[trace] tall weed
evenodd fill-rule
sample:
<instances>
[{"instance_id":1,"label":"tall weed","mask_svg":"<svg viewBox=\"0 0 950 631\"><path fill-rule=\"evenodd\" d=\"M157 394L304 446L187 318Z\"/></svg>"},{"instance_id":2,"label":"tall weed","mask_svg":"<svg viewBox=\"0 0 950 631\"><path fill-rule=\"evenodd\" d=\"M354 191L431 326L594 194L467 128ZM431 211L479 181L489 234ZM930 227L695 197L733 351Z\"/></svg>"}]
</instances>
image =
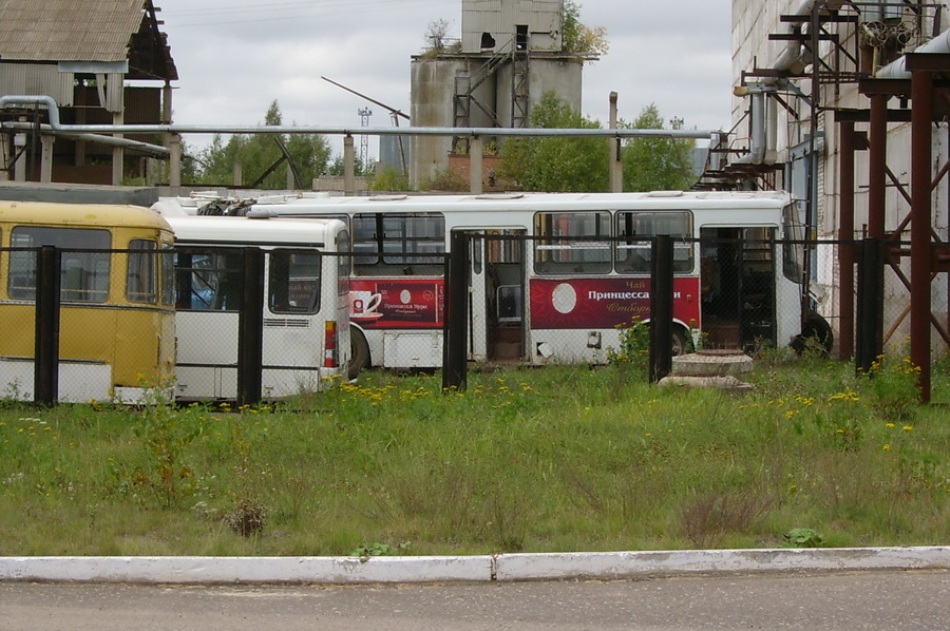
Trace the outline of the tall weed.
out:
<instances>
[{"instance_id":1,"label":"tall weed","mask_svg":"<svg viewBox=\"0 0 950 631\"><path fill-rule=\"evenodd\" d=\"M802 357L795 361L761 359L747 379L757 387L741 397L707 389L660 388L619 374L621 367L553 367L470 374L467 391L442 392L440 375L400 376L369 372L356 383L270 409L159 406L139 409L66 406L52 409L4 408L0 417L0 554L143 554L312 555L366 553L423 554L562 551L789 545L784 536L798 528L822 534L822 545L943 544L950 525L950 411L943 405L913 406L912 415L883 414L874 378L856 377L851 365Z\"/></svg>"}]
</instances>

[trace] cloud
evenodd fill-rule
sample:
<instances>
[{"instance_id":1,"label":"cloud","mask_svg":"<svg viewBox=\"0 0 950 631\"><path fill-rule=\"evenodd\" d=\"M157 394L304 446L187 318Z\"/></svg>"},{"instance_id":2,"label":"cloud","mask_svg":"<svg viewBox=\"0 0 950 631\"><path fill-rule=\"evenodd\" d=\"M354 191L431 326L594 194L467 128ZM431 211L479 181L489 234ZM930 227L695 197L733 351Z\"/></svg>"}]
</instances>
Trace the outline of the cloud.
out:
<instances>
[{"instance_id":1,"label":"cloud","mask_svg":"<svg viewBox=\"0 0 950 631\"><path fill-rule=\"evenodd\" d=\"M438 19L449 21L451 35L460 36L461 0L276 0L269 3L238 0L156 0L180 76L173 98L174 121L179 124L204 125L212 124L255 125L261 123L270 104L277 100L285 123L310 126L360 126L362 109L371 109L370 126L390 126L390 112L323 80L322 75L391 107L409 113L411 57L423 51L427 26ZM609 92L619 92L620 118L632 121L644 107L654 102L664 118L681 117L689 128L716 129L729 127L731 82L730 0L676 0L674 12L668 3L640 2L618 3L613 0L579 1L581 22L592 27L605 26L610 47L608 55L584 68L582 113L607 124ZM188 137L190 143L201 144L209 139Z\"/></svg>"}]
</instances>

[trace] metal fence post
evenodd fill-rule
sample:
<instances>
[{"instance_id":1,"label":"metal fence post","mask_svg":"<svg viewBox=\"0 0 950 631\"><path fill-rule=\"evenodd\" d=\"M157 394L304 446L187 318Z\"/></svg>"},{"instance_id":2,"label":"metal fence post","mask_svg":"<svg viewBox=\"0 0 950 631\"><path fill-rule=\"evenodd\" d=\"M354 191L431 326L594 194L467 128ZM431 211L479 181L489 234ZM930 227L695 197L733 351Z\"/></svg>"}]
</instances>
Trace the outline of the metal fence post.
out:
<instances>
[{"instance_id":1,"label":"metal fence post","mask_svg":"<svg viewBox=\"0 0 950 631\"><path fill-rule=\"evenodd\" d=\"M858 269L857 300L858 317L856 323L855 370L859 373L870 373L872 365L883 352L883 263L882 240L875 238L867 238L860 243L860 260Z\"/></svg>"},{"instance_id":2,"label":"metal fence post","mask_svg":"<svg viewBox=\"0 0 950 631\"><path fill-rule=\"evenodd\" d=\"M673 297L673 253L672 238L668 235L658 235L652 240L650 310L651 324L650 328L649 377L650 383L656 383L672 371L672 323L673 313L672 309Z\"/></svg>"},{"instance_id":3,"label":"metal fence post","mask_svg":"<svg viewBox=\"0 0 950 631\"><path fill-rule=\"evenodd\" d=\"M459 231L453 231L450 238L451 250L448 259L448 270L446 276L446 299L444 323L443 354L444 359L443 376L443 389L465 390L467 378L467 342L468 274L470 235Z\"/></svg>"},{"instance_id":4,"label":"metal fence post","mask_svg":"<svg viewBox=\"0 0 950 631\"><path fill-rule=\"evenodd\" d=\"M58 378L61 300L60 300L61 251L53 246L44 246L37 252L35 310L34 386L34 403L45 405L56 405L58 398Z\"/></svg>"},{"instance_id":5,"label":"metal fence post","mask_svg":"<svg viewBox=\"0 0 950 631\"><path fill-rule=\"evenodd\" d=\"M251 247L244 249L243 284L243 294L239 319L237 404L241 406L259 403L262 398L262 367L264 289L264 254L261 249Z\"/></svg>"}]
</instances>

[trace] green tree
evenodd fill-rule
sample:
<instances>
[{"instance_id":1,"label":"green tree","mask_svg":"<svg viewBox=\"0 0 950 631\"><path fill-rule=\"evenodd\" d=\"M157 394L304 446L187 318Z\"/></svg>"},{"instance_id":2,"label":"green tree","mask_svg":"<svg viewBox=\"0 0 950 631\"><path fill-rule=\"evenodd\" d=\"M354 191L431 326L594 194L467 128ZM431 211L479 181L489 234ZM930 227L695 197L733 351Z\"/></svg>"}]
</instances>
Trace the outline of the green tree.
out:
<instances>
[{"instance_id":1,"label":"green tree","mask_svg":"<svg viewBox=\"0 0 950 631\"><path fill-rule=\"evenodd\" d=\"M258 188L274 190L284 189L287 185L287 166L281 144L285 147L300 176L303 187L309 187L312 180L325 172L330 159L331 151L327 140L319 134L283 134L262 133L232 135L226 144L219 133L213 137L211 145L201 152L198 159L203 168L200 177L201 183L208 184L232 183L235 164L241 164L242 184L248 187L255 184ZM270 106L265 116L264 126L282 126L282 116L276 100Z\"/></svg>"},{"instance_id":2,"label":"green tree","mask_svg":"<svg viewBox=\"0 0 950 631\"><path fill-rule=\"evenodd\" d=\"M374 191L390 192L401 191L411 191L412 188L408 179L401 171L388 165L382 169L371 182L370 189Z\"/></svg>"},{"instance_id":3,"label":"green tree","mask_svg":"<svg viewBox=\"0 0 950 631\"><path fill-rule=\"evenodd\" d=\"M689 190L698 178L693 169L692 153L695 146L695 140L679 138L637 137L626 141L621 153L623 168L623 186L625 191L680 190ZM634 129L655 130L664 130L663 119L654 103L643 108L637 119L631 124L621 122L620 126Z\"/></svg>"},{"instance_id":4,"label":"green tree","mask_svg":"<svg viewBox=\"0 0 950 631\"><path fill-rule=\"evenodd\" d=\"M325 172L326 175L337 176L345 176L345 166L343 156L338 154L333 159L328 165ZM357 156L354 160L354 176L369 176L373 175L373 169L369 163L365 163Z\"/></svg>"},{"instance_id":5,"label":"green tree","mask_svg":"<svg viewBox=\"0 0 950 631\"><path fill-rule=\"evenodd\" d=\"M580 22L580 5L570 0L565 0L563 7L562 30L562 48L564 52L574 54L585 58L602 56L607 54L609 47L605 27L590 28Z\"/></svg>"},{"instance_id":6,"label":"green tree","mask_svg":"<svg viewBox=\"0 0 950 631\"><path fill-rule=\"evenodd\" d=\"M524 190L554 192L558 191L581 192L606 191L608 186L608 147L603 138L554 137L513 137L503 143L500 153L501 161L496 173L499 178L508 180ZM558 98L554 92L547 92L532 110L529 118L531 127L551 129L563 128L590 129L600 129L600 123L583 116Z\"/></svg>"}]
</instances>

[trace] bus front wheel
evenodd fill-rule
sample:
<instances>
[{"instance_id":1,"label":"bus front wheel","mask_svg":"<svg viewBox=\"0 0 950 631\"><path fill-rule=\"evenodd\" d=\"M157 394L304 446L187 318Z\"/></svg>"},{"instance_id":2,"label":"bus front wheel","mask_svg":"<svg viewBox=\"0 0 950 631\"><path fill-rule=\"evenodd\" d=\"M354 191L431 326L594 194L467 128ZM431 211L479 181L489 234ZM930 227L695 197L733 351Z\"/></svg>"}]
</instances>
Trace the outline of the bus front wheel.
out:
<instances>
[{"instance_id":1,"label":"bus front wheel","mask_svg":"<svg viewBox=\"0 0 950 631\"><path fill-rule=\"evenodd\" d=\"M789 345L793 348L798 355L802 355L807 350L826 356L830 355L834 342L834 335L831 326L821 315L813 311L808 313L802 324L802 332L793 338Z\"/></svg>"},{"instance_id":2,"label":"bus front wheel","mask_svg":"<svg viewBox=\"0 0 950 631\"><path fill-rule=\"evenodd\" d=\"M355 379L362 370L369 368L370 364L370 354L369 347L363 332L352 326L350 330L351 352L348 374L348 379Z\"/></svg>"},{"instance_id":3,"label":"bus front wheel","mask_svg":"<svg viewBox=\"0 0 950 631\"><path fill-rule=\"evenodd\" d=\"M672 329L671 336L672 356L678 356L686 354L690 351L690 343L685 332L681 327L674 325Z\"/></svg>"}]
</instances>

